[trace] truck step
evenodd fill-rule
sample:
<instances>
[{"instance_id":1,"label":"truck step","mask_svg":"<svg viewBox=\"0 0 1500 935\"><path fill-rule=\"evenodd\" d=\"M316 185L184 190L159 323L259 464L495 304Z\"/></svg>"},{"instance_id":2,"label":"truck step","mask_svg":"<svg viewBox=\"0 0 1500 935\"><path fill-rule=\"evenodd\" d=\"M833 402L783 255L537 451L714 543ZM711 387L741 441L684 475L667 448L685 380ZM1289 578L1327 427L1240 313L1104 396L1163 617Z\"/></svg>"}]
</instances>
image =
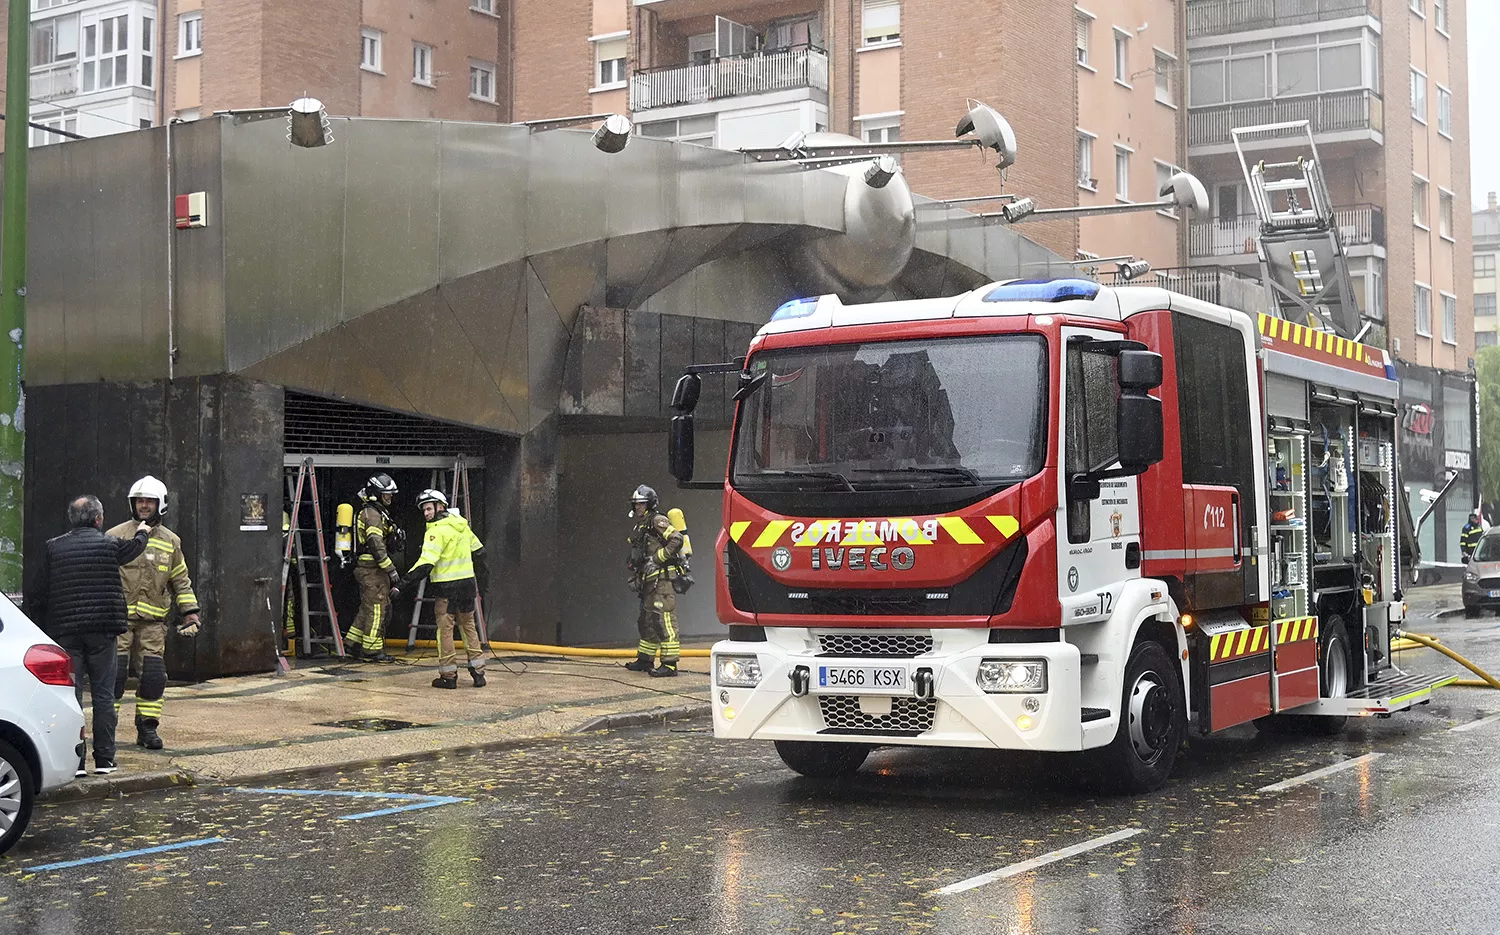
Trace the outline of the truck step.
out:
<instances>
[{"instance_id":1,"label":"truck step","mask_svg":"<svg viewBox=\"0 0 1500 935\"><path fill-rule=\"evenodd\" d=\"M1455 681L1457 677L1452 675L1442 676L1404 672L1393 667L1379 678L1341 698L1324 698L1293 710L1297 713L1316 714L1340 716L1344 715L1361 716L1373 714L1381 715L1408 709L1431 700L1432 691Z\"/></svg>"},{"instance_id":2,"label":"truck step","mask_svg":"<svg viewBox=\"0 0 1500 935\"><path fill-rule=\"evenodd\" d=\"M1081 710L1081 721L1086 722L1105 719L1109 717L1110 713L1108 709L1103 708L1083 707Z\"/></svg>"}]
</instances>

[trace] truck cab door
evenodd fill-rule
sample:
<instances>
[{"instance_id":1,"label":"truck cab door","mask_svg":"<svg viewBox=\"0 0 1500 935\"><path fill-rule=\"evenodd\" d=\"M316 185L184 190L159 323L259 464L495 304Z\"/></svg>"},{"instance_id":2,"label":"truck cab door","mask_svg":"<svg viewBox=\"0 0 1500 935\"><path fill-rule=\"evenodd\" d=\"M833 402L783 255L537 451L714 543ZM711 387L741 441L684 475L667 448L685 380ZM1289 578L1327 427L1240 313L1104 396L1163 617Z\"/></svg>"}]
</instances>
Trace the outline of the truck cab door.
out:
<instances>
[{"instance_id":1,"label":"truck cab door","mask_svg":"<svg viewBox=\"0 0 1500 935\"><path fill-rule=\"evenodd\" d=\"M1080 496L1070 488L1070 477L1118 465L1117 415L1119 399L1118 358L1112 354L1088 349L1086 338L1117 341L1119 334L1078 328L1065 328L1060 399L1062 403L1063 428L1059 458L1059 507L1057 519L1059 559L1059 593L1064 625L1102 621L1112 613L1124 582L1140 576L1140 527L1138 482L1135 476L1101 480L1097 497Z\"/></svg>"}]
</instances>

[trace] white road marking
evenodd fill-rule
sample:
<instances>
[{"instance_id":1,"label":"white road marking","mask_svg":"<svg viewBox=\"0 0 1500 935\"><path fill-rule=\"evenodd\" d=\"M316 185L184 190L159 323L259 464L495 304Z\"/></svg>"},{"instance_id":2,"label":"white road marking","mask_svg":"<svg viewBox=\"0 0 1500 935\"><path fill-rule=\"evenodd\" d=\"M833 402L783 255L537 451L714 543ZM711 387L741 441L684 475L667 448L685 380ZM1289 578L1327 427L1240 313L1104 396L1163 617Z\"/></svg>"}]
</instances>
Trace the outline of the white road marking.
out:
<instances>
[{"instance_id":1,"label":"white road marking","mask_svg":"<svg viewBox=\"0 0 1500 935\"><path fill-rule=\"evenodd\" d=\"M1483 718L1453 727L1449 730L1456 732L1465 732L1474 730L1487 725L1500 719L1500 714L1494 714Z\"/></svg>"},{"instance_id":2,"label":"white road marking","mask_svg":"<svg viewBox=\"0 0 1500 935\"><path fill-rule=\"evenodd\" d=\"M950 895L970 890L1000 880L1021 874L1055 862L1063 860L1127 839L1143 832L1142 828L1129 828L1073 845L952 884L933 891L930 895Z\"/></svg>"},{"instance_id":3,"label":"white road marking","mask_svg":"<svg viewBox=\"0 0 1500 935\"><path fill-rule=\"evenodd\" d=\"M1257 792L1270 793L1283 791L1354 767L1372 761L1384 754L1378 753L1370 753L1362 756L1342 761L1333 765L1305 773L1280 782L1261 787Z\"/></svg>"}]
</instances>

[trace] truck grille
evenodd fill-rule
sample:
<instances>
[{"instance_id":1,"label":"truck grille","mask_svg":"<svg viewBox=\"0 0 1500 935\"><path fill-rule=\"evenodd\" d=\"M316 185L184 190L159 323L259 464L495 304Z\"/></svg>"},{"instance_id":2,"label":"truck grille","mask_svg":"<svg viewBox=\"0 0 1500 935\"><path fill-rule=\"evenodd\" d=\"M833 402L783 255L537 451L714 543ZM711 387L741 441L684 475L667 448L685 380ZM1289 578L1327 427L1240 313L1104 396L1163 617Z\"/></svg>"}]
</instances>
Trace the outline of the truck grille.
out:
<instances>
[{"instance_id":1,"label":"truck grille","mask_svg":"<svg viewBox=\"0 0 1500 935\"><path fill-rule=\"evenodd\" d=\"M822 633L817 635L822 654L828 656L910 658L929 652L933 649L934 641L930 634L878 633Z\"/></svg>"},{"instance_id":2,"label":"truck grille","mask_svg":"<svg viewBox=\"0 0 1500 935\"><path fill-rule=\"evenodd\" d=\"M903 696L893 698L891 713L880 717L870 716L861 711L858 696L840 695L820 695L819 699L820 709L825 726L824 733L914 736L932 729L935 718L936 700Z\"/></svg>"}]
</instances>

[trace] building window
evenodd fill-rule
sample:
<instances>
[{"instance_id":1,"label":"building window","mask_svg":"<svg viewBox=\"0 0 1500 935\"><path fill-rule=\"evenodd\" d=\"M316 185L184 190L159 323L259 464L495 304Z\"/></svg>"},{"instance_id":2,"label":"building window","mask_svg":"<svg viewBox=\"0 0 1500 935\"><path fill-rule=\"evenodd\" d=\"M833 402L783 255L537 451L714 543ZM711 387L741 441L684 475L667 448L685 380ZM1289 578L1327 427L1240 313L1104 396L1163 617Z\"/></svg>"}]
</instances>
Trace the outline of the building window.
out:
<instances>
[{"instance_id":1,"label":"building window","mask_svg":"<svg viewBox=\"0 0 1500 935\"><path fill-rule=\"evenodd\" d=\"M83 26L83 59L81 91L88 92L126 86L129 82L128 72L129 56L128 13L101 19Z\"/></svg>"},{"instance_id":2,"label":"building window","mask_svg":"<svg viewBox=\"0 0 1500 935\"><path fill-rule=\"evenodd\" d=\"M434 86L432 77L433 47L422 43L413 43L413 83L430 87Z\"/></svg>"},{"instance_id":3,"label":"building window","mask_svg":"<svg viewBox=\"0 0 1500 935\"><path fill-rule=\"evenodd\" d=\"M1497 297L1495 293L1475 293L1474 312L1477 317L1494 317L1497 312Z\"/></svg>"},{"instance_id":4,"label":"building window","mask_svg":"<svg viewBox=\"0 0 1500 935\"><path fill-rule=\"evenodd\" d=\"M202 48L202 11L196 11L179 16L179 39L178 56L184 56L201 54Z\"/></svg>"},{"instance_id":5,"label":"building window","mask_svg":"<svg viewBox=\"0 0 1500 935\"><path fill-rule=\"evenodd\" d=\"M382 57L383 34L380 30L365 28L361 30L361 69L383 74Z\"/></svg>"},{"instance_id":6,"label":"building window","mask_svg":"<svg viewBox=\"0 0 1500 935\"><path fill-rule=\"evenodd\" d=\"M490 14L494 14L494 0L470 0L470 9L479 12Z\"/></svg>"},{"instance_id":7,"label":"building window","mask_svg":"<svg viewBox=\"0 0 1500 935\"><path fill-rule=\"evenodd\" d=\"M1075 53L1077 63L1085 67L1090 67L1089 57L1092 20L1079 12L1075 17L1076 47Z\"/></svg>"},{"instance_id":8,"label":"building window","mask_svg":"<svg viewBox=\"0 0 1500 935\"><path fill-rule=\"evenodd\" d=\"M1452 138L1451 115L1451 92L1438 85L1437 92L1437 120L1439 133L1447 137Z\"/></svg>"},{"instance_id":9,"label":"building window","mask_svg":"<svg viewBox=\"0 0 1500 935\"><path fill-rule=\"evenodd\" d=\"M1302 96L1340 90L1369 89L1379 92L1379 37L1369 31L1350 30L1330 33L1303 35L1196 50L1188 67L1190 106L1202 106L1286 96Z\"/></svg>"},{"instance_id":10,"label":"building window","mask_svg":"<svg viewBox=\"0 0 1500 935\"><path fill-rule=\"evenodd\" d=\"M862 137L865 142L872 144L883 144L900 142L902 138L899 115L894 117L878 118L860 121L862 129Z\"/></svg>"},{"instance_id":11,"label":"building window","mask_svg":"<svg viewBox=\"0 0 1500 935\"><path fill-rule=\"evenodd\" d=\"M1130 151L1116 145L1115 152L1116 198L1122 201L1129 201L1130 197L1129 186L1130 160Z\"/></svg>"},{"instance_id":12,"label":"building window","mask_svg":"<svg viewBox=\"0 0 1500 935\"><path fill-rule=\"evenodd\" d=\"M1129 36L1123 31L1117 28L1114 31L1114 79L1123 84L1129 84L1130 73L1129 68Z\"/></svg>"},{"instance_id":13,"label":"building window","mask_svg":"<svg viewBox=\"0 0 1500 935\"><path fill-rule=\"evenodd\" d=\"M1411 10L1425 17L1425 7L1424 0L1409 0L1409 5Z\"/></svg>"},{"instance_id":14,"label":"building window","mask_svg":"<svg viewBox=\"0 0 1500 935\"><path fill-rule=\"evenodd\" d=\"M32 26L31 47L31 65L35 68L68 61L76 61L78 54L78 16L60 16L44 20Z\"/></svg>"},{"instance_id":15,"label":"building window","mask_svg":"<svg viewBox=\"0 0 1500 935\"><path fill-rule=\"evenodd\" d=\"M495 86L496 68L494 63L471 61L469 69L470 87L469 93L471 98L487 102L495 102Z\"/></svg>"},{"instance_id":16,"label":"building window","mask_svg":"<svg viewBox=\"0 0 1500 935\"><path fill-rule=\"evenodd\" d=\"M57 133L49 132L50 129L76 134L78 125L78 116L76 111L64 111L34 116L32 122L37 125L30 128L30 146L40 146L64 142L70 138Z\"/></svg>"},{"instance_id":17,"label":"building window","mask_svg":"<svg viewBox=\"0 0 1500 935\"><path fill-rule=\"evenodd\" d=\"M1448 0L1433 0L1432 7L1433 19L1435 28L1441 33L1446 35L1448 31L1448 19L1447 14Z\"/></svg>"},{"instance_id":18,"label":"building window","mask_svg":"<svg viewBox=\"0 0 1500 935\"><path fill-rule=\"evenodd\" d=\"M1496 277L1496 255L1492 253L1474 255L1474 277L1483 279Z\"/></svg>"},{"instance_id":19,"label":"building window","mask_svg":"<svg viewBox=\"0 0 1500 935\"><path fill-rule=\"evenodd\" d=\"M1077 183L1079 187L1091 191L1097 191L1097 181L1094 177L1092 163L1092 148L1094 140L1094 136L1078 130L1076 147L1077 153L1076 157L1078 176Z\"/></svg>"},{"instance_id":20,"label":"building window","mask_svg":"<svg viewBox=\"0 0 1500 935\"><path fill-rule=\"evenodd\" d=\"M1500 338L1500 334L1494 331L1476 331L1475 336L1475 344L1476 348L1496 346L1497 342L1497 338Z\"/></svg>"},{"instance_id":21,"label":"building window","mask_svg":"<svg viewBox=\"0 0 1500 935\"><path fill-rule=\"evenodd\" d=\"M1454 240L1454 195L1450 192L1439 190L1439 236L1450 240Z\"/></svg>"},{"instance_id":22,"label":"building window","mask_svg":"<svg viewBox=\"0 0 1500 935\"><path fill-rule=\"evenodd\" d=\"M626 39L622 37L595 41L597 88L608 88L617 87L625 82L627 47Z\"/></svg>"},{"instance_id":23,"label":"building window","mask_svg":"<svg viewBox=\"0 0 1500 935\"><path fill-rule=\"evenodd\" d=\"M900 0L863 0L863 45L871 45L900 40Z\"/></svg>"},{"instance_id":24,"label":"building window","mask_svg":"<svg viewBox=\"0 0 1500 935\"><path fill-rule=\"evenodd\" d=\"M1415 287L1415 325L1417 334L1426 337L1432 337L1431 306L1431 291L1429 287L1420 284Z\"/></svg>"},{"instance_id":25,"label":"building window","mask_svg":"<svg viewBox=\"0 0 1500 935\"><path fill-rule=\"evenodd\" d=\"M154 21L153 17L143 17L141 21L142 25L142 56L140 85L147 88L154 87L155 36Z\"/></svg>"},{"instance_id":26,"label":"building window","mask_svg":"<svg viewBox=\"0 0 1500 935\"><path fill-rule=\"evenodd\" d=\"M1419 227L1429 230L1428 211L1429 184L1427 180L1414 176L1413 187L1413 221Z\"/></svg>"},{"instance_id":27,"label":"building window","mask_svg":"<svg viewBox=\"0 0 1500 935\"><path fill-rule=\"evenodd\" d=\"M1177 66L1176 59L1159 51L1155 51L1155 98L1158 102L1171 106L1176 106L1175 93L1175 82L1174 77Z\"/></svg>"},{"instance_id":28,"label":"building window","mask_svg":"<svg viewBox=\"0 0 1500 935\"><path fill-rule=\"evenodd\" d=\"M1457 344L1457 297L1443 292L1441 296L1443 318L1442 322L1443 332L1443 342L1450 344Z\"/></svg>"},{"instance_id":29,"label":"building window","mask_svg":"<svg viewBox=\"0 0 1500 935\"><path fill-rule=\"evenodd\" d=\"M1411 106L1413 117L1424 124L1427 120L1427 80L1426 75L1412 67L1411 72Z\"/></svg>"}]
</instances>

